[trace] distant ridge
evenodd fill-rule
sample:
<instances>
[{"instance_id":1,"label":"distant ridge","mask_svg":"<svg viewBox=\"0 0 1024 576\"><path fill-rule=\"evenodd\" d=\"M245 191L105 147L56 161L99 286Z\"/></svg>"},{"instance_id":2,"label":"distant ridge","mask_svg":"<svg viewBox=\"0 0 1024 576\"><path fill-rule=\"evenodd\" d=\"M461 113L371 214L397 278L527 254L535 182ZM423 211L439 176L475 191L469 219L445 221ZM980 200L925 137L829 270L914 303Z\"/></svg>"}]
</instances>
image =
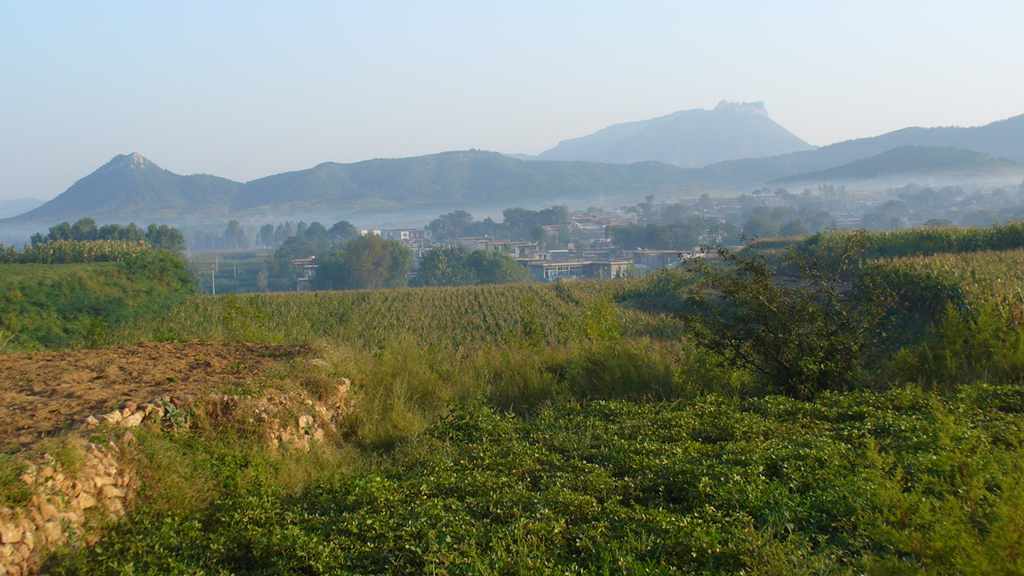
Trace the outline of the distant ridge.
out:
<instances>
[{"instance_id":1,"label":"distant ridge","mask_svg":"<svg viewBox=\"0 0 1024 576\"><path fill-rule=\"evenodd\" d=\"M977 127L907 128L874 137L845 141L809 151L799 152L768 158L753 158L725 161L691 171L691 182L695 185L709 185L732 188L756 185L800 174L807 174L841 166L904 146L949 147L986 153L994 158L1005 158L1018 163L1024 163L1024 114Z\"/></svg>"},{"instance_id":2,"label":"distant ridge","mask_svg":"<svg viewBox=\"0 0 1024 576\"><path fill-rule=\"evenodd\" d=\"M4 200L0 200L0 218L5 218L15 216L26 212L43 204L45 201L32 198L19 198L21 199Z\"/></svg>"},{"instance_id":3,"label":"distant ridge","mask_svg":"<svg viewBox=\"0 0 1024 576\"><path fill-rule=\"evenodd\" d=\"M267 219L298 215L346 213L365 209L452 204L506 207L528 204L547 204L600 194L647 194L653 191L680 188L687 178L684 169L650 161L626 166L580 162L524 162L493 152L471 150L408 158L371 160L350 164L325 163L309 169L265 177L244 184L209 175L182 176L163 169L137 153L119 155L48 202L24 214L0 221L0 227L46 226L87 216L103 222L177 222L251 217Z\"/></svg>"},{"instance_id":4,"label":"distant ridge","mask_svg":"<svg viewBox=\"0 0 1024 576\"><path fill-rule=\"evenodd\" d=\"M609 199L628 201L657 192L713 188L741 191L768 183L809 179L865 178L911 172L974 171L1006 175L1017 169L1012 163L1024 164L1024 114L977 128L909 128L878 136L773 157L730 160L691 170L653 161L624 164L577 161L523 161L493 152L474 150L442 153L410 158L368 160L350 164L324 163L309 169L284 173L242 183L210 175L177 175L136 153L117 156L55 198L22 214L0 220L0 237L17 236L30 227L35 231L60 222L89 216L101 222L174 223L223 222L232 218L268 221L288 217L327 218L341 214L423 211L440 213L454 209L525 207ZM741 117L762 118L757 103L739 105Z\"/></svg>"},{"instance_id":5,"label":"distant ridge","mask_svg":"<svg viewBox=\"0 0 1024 576\"><path fill-rule=\"evenodd\" d=\"M771 182L780 184L810 181L833 181L867 179L907 174L942 174L984 171L988 172L1011 169L1021 170L1020 164L994 158L985 153L946 147L902 146L865 159L858 160L845 165L821 171L778 179Z\"/></svg>"},{"instance_id":6,"label":"distant ridge","mask_svg":"<svg viewBox=\"0 0 1024 576\"><path fill-rule=\"evenodd\" d=\"M642 161L656 161L687 168L698 167L725 160L744 158L772 156L813 149L810 145L770 119L762 102L745 103L733 103L722 100L713 110L698 109L682 111L649 120L612 125L588 136L566 140L533 158L540 160L568 160L626 164ZM518 154L517 158L530 158Z\"/></svg>"}]
</instances>

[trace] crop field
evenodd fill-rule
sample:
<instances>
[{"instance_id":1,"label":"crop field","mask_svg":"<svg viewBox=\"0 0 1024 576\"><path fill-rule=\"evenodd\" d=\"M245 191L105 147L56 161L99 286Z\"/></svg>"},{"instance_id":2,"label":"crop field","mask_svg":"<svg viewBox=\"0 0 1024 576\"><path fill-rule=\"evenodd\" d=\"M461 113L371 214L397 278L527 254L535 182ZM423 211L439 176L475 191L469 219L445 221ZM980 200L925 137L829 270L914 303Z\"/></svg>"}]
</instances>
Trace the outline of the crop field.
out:
<instances>
[{"instance_id":1,"label":"crop field","mask_svg":"<svg viewBox=\"0 0 1024 576\"><path fill-rule=\"evenodd\" d=\"M628 281L590 281L556 285L538 284L492 285L445 288L411 288L390 290L240 295L195 298L161 315L126 326L111 336L113 342L177 339L239 339L275 343L295 343L324 338L374 348L399 335L412 338L419 346L432 349L453 349L481 345L496 346L524 343L546 344L598 335L600 331L651 335L672 334L672 323L657 317L613 306L609 294L628 285Z\"/></svg>"},{"instance_id":2,"label":"crop field","mask_svg":"<svg viewBox=\"0 0 1024 576\"><path fill-rule=\"evenodd\" d=\"M1017 249L1002 251L989 251L970 253L947 253L879 261L875 266L897 278L904 276L915 277L912 281L920 285L943 286L951 299L976 306L987 304L995 305L1002 311L1019 315L1024 305L1024 250Z\"/></svg>"}]
</instances>

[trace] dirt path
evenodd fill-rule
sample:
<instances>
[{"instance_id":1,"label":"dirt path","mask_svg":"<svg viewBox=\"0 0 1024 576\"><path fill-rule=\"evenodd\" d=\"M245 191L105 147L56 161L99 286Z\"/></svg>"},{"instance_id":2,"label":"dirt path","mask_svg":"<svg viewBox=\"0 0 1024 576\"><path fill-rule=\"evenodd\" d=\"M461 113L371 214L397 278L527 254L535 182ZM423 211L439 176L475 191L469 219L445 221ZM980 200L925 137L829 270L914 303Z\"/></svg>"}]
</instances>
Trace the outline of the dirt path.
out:
<instances>
[{"instance_id":1,"label":"dirt path","mask_svg":"<svg viewBox=\"0 0 1024 576\"><path fill-rule=\"evenodd\" d=\"M283 359L302 354L301 348L230 342L200 343L187 342L145 343L99 350L0 355L0 449L9 450L27 446L91 415L105 413L121 407L126 401L147 402L164 395L218 391L231 384L242 383L257 377L267 368Z\"/></svg>"}]
</instances>

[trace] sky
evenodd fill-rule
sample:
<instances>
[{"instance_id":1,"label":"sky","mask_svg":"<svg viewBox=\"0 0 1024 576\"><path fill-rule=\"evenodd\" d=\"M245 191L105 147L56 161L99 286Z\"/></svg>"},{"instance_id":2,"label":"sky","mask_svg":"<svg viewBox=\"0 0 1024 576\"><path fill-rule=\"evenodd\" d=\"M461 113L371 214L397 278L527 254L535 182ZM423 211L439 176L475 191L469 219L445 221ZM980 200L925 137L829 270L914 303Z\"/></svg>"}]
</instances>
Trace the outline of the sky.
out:
<instances>
[{"instance_id":1,"label":"sky","mask_svg":"<svg viewBox=\"0 0 1024 576\"><path fill-rule=\"evenodd\" d=\"M346 162L475 148L510 153L539 153L566 139L586 135L612 124L656 117L682 110L713 107L720 101L764 101L772 119L813 145L823 145L913 126L975 126L1024 113L1024 3L1019 0L755 1L462 1L202 2L0 0L0 199L52 198L117 155L137 152L178 174L207 173L243 181L332 161Z\"/></svg>"}]
</instances>

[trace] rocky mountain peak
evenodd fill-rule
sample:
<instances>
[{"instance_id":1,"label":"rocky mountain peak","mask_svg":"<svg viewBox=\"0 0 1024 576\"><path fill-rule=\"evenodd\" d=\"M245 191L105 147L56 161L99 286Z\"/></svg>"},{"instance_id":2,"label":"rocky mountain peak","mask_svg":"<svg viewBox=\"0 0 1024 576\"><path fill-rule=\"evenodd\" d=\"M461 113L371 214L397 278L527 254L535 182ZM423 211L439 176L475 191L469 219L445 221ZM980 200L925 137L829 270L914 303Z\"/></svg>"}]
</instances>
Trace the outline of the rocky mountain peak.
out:
<instances>
[{"instance_id":1,"label":"rocky mountain peak","mask_svg":"<svg viewBox=\"0 0 1024 576\"><path fill-rule=\"evenodd\" d=\"M136 152L128 154L117 155L101 169L120 169L133 168L137 169L146 168L160 168L155 163Z\"/></svg>"},{"instance_id":2,"label":"rocky mountain peak","mask_svg":"<svg viewBox=\"0 0 1024 576\"><path fill-rule=\"evenodd\" d=\"M763 102L730 102L723 100L718 103L713 111L718 112L725 112L742 113L762 115L762 116L769 117L766 108Z\"/></svg>"}]
</instances>

